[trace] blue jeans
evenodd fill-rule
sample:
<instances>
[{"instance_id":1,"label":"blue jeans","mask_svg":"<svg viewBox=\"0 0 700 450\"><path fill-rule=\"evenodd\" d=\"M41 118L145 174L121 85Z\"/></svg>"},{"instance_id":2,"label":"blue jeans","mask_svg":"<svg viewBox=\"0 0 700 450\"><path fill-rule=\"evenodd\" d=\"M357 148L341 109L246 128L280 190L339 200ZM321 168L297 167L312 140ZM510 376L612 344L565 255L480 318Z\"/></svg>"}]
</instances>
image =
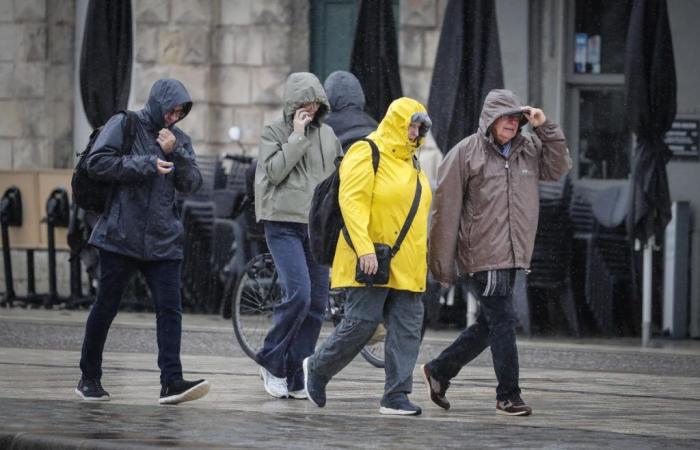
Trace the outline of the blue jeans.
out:
<instances>
[{"instance_id":1,"label":"blue jeans","mask_svg":"<svg viewBox=\"0 0 700 450\"><path fill-rule=\"evenodd\" d=\"M294 391L304 389L302 363L304 359L313 353L323 322L328 299L329 283L329 268L315 263L310 252L307 224L298 223L266 221L264 225L267 244L272 255L283 290L284 296L280 304L276 306L273 312L273 326L266 336L263 347L256 356L256 361L274 376L287 379L288 389Z\"/></svg>"},{"instance_id":2,"label":"blue jeans","mask_svg":"<svg viewBox=\"0 0 700 450\"><path fill-rule=\"evenodd\" d=\"M385 341L385 384L383 400L390 401L393 397L406 395L412 391L412 375L419 351L424 310L420 294L415 292L376 287L346 288L345 315L334 331L309 360L309 370L325 384L349 363L358 354L373 335L379 323L384 322L387 329Z\"/></svg>"},{"instance_id":3,"label":"blue jeans","mask_svg":"<svg viewBox=\"0 0 700 450\"><path fill-rule=\"evenodd\" d=\"M138 270L143 274L149 287L154 304L156 315L156 327L158 350L158 363L161 373L160 380L163 385L182 378L182 369L180 359L181 331L181 311L180 278L181 260L145 261L103 250L99 250L100 274L97 298L90 311L87 321L81 356L80 367L84 378L100 379L102 375L102 358L104 346L110 326L117 313L124 288L132 275Z\"/></svg>"},{"instance_id":4,"label":"blue jeans","mask_svg":"<svg viewBox=\"0 0 700 450\"><path fill-rule=\"evenodd\" d=\"M497 391L497 399L502 401L520 394L519 381L519 365L515 331L516 321L513 306L512 288L508 295L502 296L481 296L485 286L472 279L468 281L476 288L472 290L480 302L481 307L475 323L464 330L457 339L436 358L427 364L433 377L442 382L447 382L456 376L462 368L490 346L491 350L494 368L498 382Z\"/></svg>"}]
</instances>

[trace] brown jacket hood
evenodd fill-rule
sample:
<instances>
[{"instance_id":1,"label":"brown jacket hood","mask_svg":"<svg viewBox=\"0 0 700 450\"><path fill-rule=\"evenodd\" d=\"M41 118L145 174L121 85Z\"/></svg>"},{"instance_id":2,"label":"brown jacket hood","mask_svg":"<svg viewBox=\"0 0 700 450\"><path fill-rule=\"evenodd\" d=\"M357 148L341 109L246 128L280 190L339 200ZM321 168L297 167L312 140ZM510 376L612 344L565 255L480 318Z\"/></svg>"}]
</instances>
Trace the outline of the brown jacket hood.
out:
<instances>
[{"instance_id":1,"label":"brown jacket hood","mask_svg":"<svg viewBox=\"0 0 700 450\"><path fill-rule=\"evenodd\" d=\"M520 113L522 109L522 105L516 95L509 90L503 89L494 89L489 92L485 99L479 121L479 133L486 137L490 137L490 129L494 122L500 117L504 115L515 114ZM522 127L528 123L527 119L523 116L520 121L518 133Z\"/></svg>"}]
</instances>

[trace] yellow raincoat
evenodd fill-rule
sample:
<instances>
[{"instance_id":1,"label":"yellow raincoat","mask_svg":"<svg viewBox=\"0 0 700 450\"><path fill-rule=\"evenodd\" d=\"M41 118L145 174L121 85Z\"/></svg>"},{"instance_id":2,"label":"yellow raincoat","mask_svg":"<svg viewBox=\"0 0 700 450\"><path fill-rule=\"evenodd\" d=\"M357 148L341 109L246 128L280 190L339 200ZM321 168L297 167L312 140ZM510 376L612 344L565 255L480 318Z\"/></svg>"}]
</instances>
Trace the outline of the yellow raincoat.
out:
<instances>
[{"instance_id":1,"label":"yellow raincoat","mask_svg":"<svg viewBox=\"0 0 700 450\"><path fill-rule=\"evenodd\" d=\"M417 176L422 186L421 200L415 217L398 253L392 258L389 282L385 287L416 292L425 291L427 271L427 226L432 195L428 178L414 167L412 159L416 150L422 145L423 137L413 144L407 136L411 116L417 112L426 112L425 107L415 100L403 97L392 102L377 130L368 136L376 143L380 153L380 159L377 173L373 172L371 150L367 142L359 141L350 147L341 164L339 172L340 176L339 202L344 220L357 253L350 247L341 232L338 242L332 267L332 288L365 286L354 281L358 256L374 253L373 242L383 243L393 246L406 219L415 195Z\"/></svg>"}]
</instances>

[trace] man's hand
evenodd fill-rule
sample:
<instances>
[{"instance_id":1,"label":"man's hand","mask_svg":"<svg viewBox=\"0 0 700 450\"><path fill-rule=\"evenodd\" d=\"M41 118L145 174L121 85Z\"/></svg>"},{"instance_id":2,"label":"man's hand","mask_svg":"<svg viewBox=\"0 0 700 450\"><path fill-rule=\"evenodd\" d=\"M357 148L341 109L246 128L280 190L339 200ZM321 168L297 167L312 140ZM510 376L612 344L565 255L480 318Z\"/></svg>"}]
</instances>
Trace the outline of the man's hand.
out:
<instances>
[{"instance_id":1,"label":"man's hand","mask_svg":"<svg viewBox=\"0 0 700 450\"><path fill-rule=\"evenodd\" d=\"M174 164L173 162L166 161L159 158L158 158L156 162L156 165L158 174L166 175L172 172Z\"/></svg>"},{"instance_id":2,"label":"man's hand","mask_svg":"<svg viewBox=\"0 0 700 450\"><path fill-rule=\"evenodd\" d=\"M544 113L541 109L528 106L523 106L522 111L525 116L530 124L534 127L538 127L546 121L546 117Z\"/></svg>"},{"instance_id":3,"label":"man's hand","mask_svg":"<svg viewBox=\"0 0 700 450\"><path fill-rule=\"evenodd\" d=\"M168 154L172 152L175 146L176 142L176 138L172 132L168 128L164 128L159 131L158 135L157 142L165 154Z\"/></svg>"},{"instance_id":4,"label":"man's hand","mask_svg":"<svg viewBox=\"0 0 700 450\"><path fill-rule=\"evenodd\" d=\"M304 135L306 126L313 120L313 116L309 112L302 108L300 108L295 112L293 122L293 126L294 130L297 134Z\"/></svg>"},{"instance_id":5,"label":"man's hand","mask_svg":"<svg viewBox=\"0 0 700 450\"><path fill-rule=\"evenodd\" d=\"M360 269L365 273L369 275L374 275L377 271L378 267L378 263L377 258L375 253L371 253L369 254L363 255L359 257Z\"/></svg>"}]
</instances>

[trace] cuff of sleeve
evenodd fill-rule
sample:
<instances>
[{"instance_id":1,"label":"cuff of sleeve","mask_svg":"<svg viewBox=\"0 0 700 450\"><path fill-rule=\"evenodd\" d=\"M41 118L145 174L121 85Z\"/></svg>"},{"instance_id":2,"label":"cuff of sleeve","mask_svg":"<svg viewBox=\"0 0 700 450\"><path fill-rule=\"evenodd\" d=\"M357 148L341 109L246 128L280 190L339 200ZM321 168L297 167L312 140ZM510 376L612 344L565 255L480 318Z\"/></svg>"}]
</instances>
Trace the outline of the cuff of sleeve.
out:
<instances>
[{"instance_id":1,"label":"cuff of sleeve","mask_svg":"<svg viewBox=\"0 0 700 450\"><path fill-rule=\"evenodd\" d=\"M361 256L375 253L375 249L373 243L372 243L368 241L366 243L363 239L363 241L356 244L355 247L356 252L358 256Z\"/></svg>"},{"instance_id":2,"label":"cuff of sleeve","mask_svg":"<svg viewBox=\"0 0 700 450\"><path fill-rule=\"evenodd\" d=\"M182 145L178 145L172 152L173 156L177 163L186 161L187 159L185 150L183 146Z\"/></svg>"},{"instance_id":3,"label":"cuff of sleeve","mask_svg":"<svg viewBox=\"0 0 700 450\"><path fill-rule=\"evenodd\" d=\"M291 143L296 144L301 142L307 139L305 135L297 133L298 132L294 131L290 135L288 139L288 143Z\"/></svg>"}]
</instances>

